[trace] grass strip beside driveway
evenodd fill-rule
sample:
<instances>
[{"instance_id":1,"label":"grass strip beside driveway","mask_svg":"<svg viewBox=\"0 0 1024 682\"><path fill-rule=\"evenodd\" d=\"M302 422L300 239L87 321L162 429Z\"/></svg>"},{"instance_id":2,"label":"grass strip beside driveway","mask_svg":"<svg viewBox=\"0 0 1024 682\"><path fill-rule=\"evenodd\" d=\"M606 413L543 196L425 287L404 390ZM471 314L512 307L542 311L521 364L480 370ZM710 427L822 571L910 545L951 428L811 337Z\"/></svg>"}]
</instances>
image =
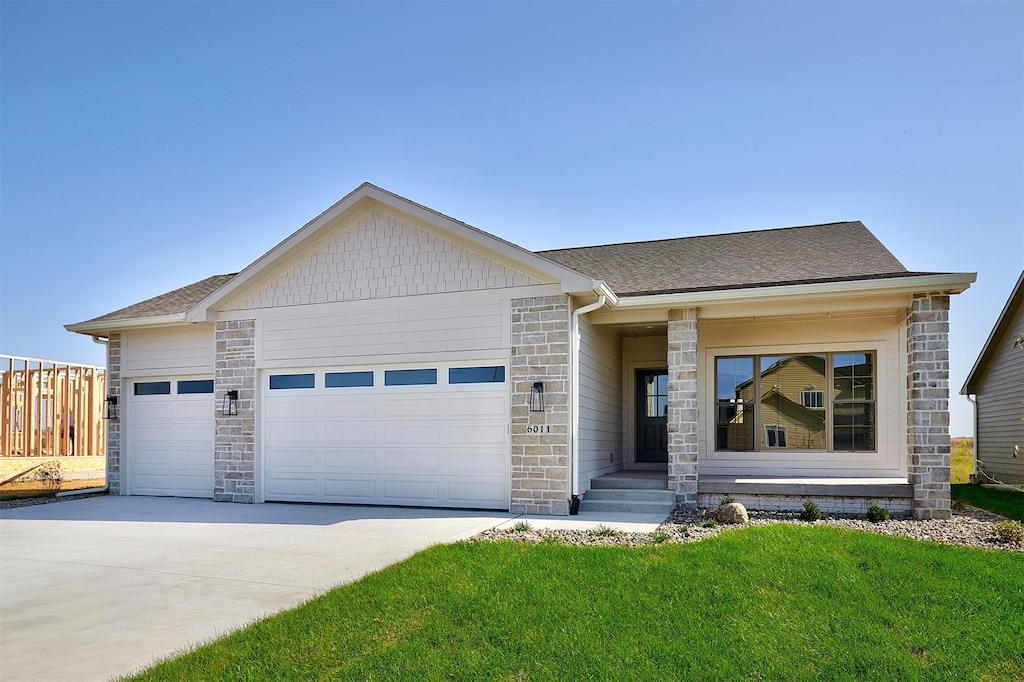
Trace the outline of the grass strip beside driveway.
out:
<instances>
[{"instance_id":1,"label":"grass strip beside driveway","mask_svg":"<svg viewBox=\"0 0 1024 682\"><path fill-rule=\"evenodd\" d=\"M467 542L431 548L412 558L147 671L135 680L219 679L224 680L402 679L529 680L574 679L914 679L918 678L1013 679L1024 669L1024 555L945 546L834 528L778 525L730 531L706 542L636 548L569 547L553 544Z\"/></svg>"}]
</instances>

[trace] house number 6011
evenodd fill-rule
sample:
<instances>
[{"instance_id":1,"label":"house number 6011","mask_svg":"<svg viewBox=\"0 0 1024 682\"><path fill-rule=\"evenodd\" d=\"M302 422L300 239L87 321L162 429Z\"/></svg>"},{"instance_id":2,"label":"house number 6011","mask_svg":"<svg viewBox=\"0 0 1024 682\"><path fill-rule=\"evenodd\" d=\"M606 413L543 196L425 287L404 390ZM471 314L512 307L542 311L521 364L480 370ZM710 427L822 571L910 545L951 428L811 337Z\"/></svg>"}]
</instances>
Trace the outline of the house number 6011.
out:
<instances>
[{"instance_id":1,"label":"house number 6011","mask_svg":"<svg viewBox=\"0 0 1024 682\"><path fill-rule=\"evenodd\" d=\"M526 433L550 433L550 425L527 425Z\"/></svg>"}]
</instances>

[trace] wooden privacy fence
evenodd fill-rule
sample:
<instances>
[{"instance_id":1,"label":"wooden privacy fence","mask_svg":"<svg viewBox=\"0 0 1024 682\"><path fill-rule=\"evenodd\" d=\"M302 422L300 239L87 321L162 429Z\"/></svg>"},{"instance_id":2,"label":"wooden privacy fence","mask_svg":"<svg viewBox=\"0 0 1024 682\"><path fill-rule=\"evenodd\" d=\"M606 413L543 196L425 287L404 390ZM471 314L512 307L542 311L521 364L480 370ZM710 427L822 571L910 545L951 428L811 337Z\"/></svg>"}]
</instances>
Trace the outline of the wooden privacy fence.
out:
<instances>
[{"instance_id":1,"label":"wooden privacy fence","mask_svg":"<svg viewBox=\"0 0 1024 682\"><path fill-rule=\"evenodd\" d=\"M0 354L0 457L80 456L103 455L105 451L105 435L104 408L106 377L104 368L13 356Z\"/></svg>"}]
</instances>

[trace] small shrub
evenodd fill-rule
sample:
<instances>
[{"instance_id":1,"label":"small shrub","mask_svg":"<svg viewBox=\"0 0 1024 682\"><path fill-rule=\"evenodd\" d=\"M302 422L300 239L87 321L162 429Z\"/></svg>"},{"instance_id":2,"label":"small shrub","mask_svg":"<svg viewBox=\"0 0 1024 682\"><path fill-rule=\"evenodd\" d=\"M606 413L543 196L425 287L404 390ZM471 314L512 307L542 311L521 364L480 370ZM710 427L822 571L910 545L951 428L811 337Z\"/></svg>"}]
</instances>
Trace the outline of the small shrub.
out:
<instances>
[{"instance_id":1,"label":"small shrub","mask_svg":"<svg viewBox=\"0 0 1024 682\"><path fill-rule=\"evenodd\" d=\"M1024 543L1024 524L1018 521L1008 520L993 524L992 531L994 536L1001 541L1012 543Z\"/></svg>"},{"instance_id":2,"label":"small shrub","mask_svg":"<svg viewBox=\"0 0 1024 682\"><path fill-rule=\"evenodd\" d=\"M668 540L668 534L664 532L660 531L655 531L650 534L650 540L652 544L660 544Z\"/></svg>"},{"instance_id":3,"label":"small shrub","mask_svg":"<svg viewBox=\"0 0 1024 682\"><path fill-rule=\"evenodd\" d=\"M735 498L731 495L728 494L723 496L720 503L721 505L733 503L735 502Z\"/></svg>"},{"instance_id":4,"label":"small shrub","mask_svg":"<svg viewBox=\"0 0 1024 682\"><path fill-rule=\"evenodd\" d=\"M542 540L540 544L549 545L561 545L562 541L560 537L556 535L545 535Z\"/></svg>"},{"instance_id":5,"label":"small shrub","mask_svg":"<svg viewBox=\"0 0 1024 682\"><path fill-rule=\"evenodd\" d=\"M803 505L803 509L800 513L799 518L804 521L811 522L821 520L823 516L821 509L816 503L810 500L806 500Z\"/></svg>"},{"instance_id":6,"label":"small shrub","mask_svg":"<svg viewBox=\"0 0 1024 682\"><path fill-rule=\"evenodd\" d=\"M701 524L702 527L707 528L714 528L717 524L717 520L710 518L704 520Z\"/></svg>"},{"instance_id":7,"label":"small shrub","mask_svg":"<svg viewBox=\"0 0 1024 682\"><path fill-rule=\"evenodd\" d=\"M876 504L871 504L869 507L866 515L868 520L873 523L877 523L890 520L890 513L887 509Z\"/></svg>"},{"instance_id":8,"label":"small shrub","mask_svg":"<svg viewBox=\"0 0 1024 682\"><path fill-rule=\"evenodd\" d=\"M603 537L613 537L619 535L620 531L612 527L608 526L604 524L600 524L591 532L595 535Z\"/></svg>"},{"instance_id":9,"label":"small shrub","mask_svg":"<svg viewBox=\"0 0 1024 682\"><path fill-rule=\"evenodd\" d=\"M512 527L513 532L528 532L534 529L532 527L527 521L517 521Z\"/></svg>"},{"instance_id":10,"label":"small shrub","mask_svg":"<svg viewBox=\"0 0 1024 682\"><path fill-rule=\"evenodd\" d=\"M59 491L62 483L61 463L57 460L49 460L43 464L31 474L30 479L39 483L46 494L53 495Z\"/></svg>"}]
</instances>

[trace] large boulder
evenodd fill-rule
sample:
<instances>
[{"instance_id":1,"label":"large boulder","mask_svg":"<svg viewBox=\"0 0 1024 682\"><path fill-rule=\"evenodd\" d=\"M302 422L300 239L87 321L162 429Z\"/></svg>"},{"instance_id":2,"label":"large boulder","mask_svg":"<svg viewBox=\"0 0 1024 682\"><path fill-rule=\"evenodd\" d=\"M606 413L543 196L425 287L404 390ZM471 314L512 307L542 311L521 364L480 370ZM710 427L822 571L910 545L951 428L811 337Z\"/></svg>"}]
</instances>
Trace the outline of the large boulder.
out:
<instances>
[{"instance_id":1,"label":"large boulder","mask_svg":"<svg viewBox=\"0 0 1024 682\"><path fill-rule=\"evenodd\" d=\"M719 523L728 524L746 524L749 520L747 512L744 506L739 503L734 502L720 505L716 511L715 515Z\"/></svg>"}]
</instances>

